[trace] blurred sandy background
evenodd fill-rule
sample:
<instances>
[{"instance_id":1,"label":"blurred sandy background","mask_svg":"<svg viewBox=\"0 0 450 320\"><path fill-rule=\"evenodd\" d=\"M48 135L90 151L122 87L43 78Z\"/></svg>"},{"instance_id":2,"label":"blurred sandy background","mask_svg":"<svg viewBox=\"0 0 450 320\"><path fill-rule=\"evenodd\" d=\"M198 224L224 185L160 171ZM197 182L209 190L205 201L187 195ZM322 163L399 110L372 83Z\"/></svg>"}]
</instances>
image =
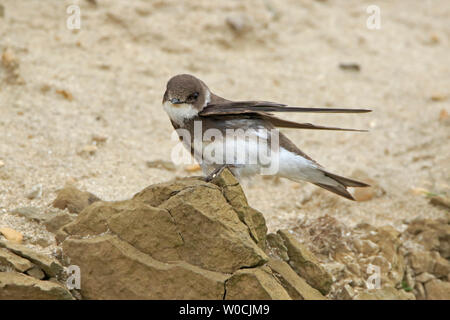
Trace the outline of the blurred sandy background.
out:
<instances>
[{"instance_id":1,"label":"blurred sandy background","mask_svg":"<svg viewBox=\"0 0 450 320\"><path fill-rule=\"evenodd\" d=\"M429 204L429 194L449 195L450 180L450 2L434 0L373 1L369 3L353 0L328 1L290 0L213 1L209 0L119 1L0 0L0 51L2 58L0 69L0 226L9 224L25 232L19 221L1 214L22 206L47 208L55 196L55 191L69 182L106 200L127 199L148 185L199 172L186 172L182 166L173 171L162 168L148 168L146 161L169 160L175 141L171 140L172 127L160 104L167 80L177 73L191 73L204 80L215 93L231 99L258 99L305 106L370 107L374 112L362 115L292 114L293 120L317 124L370 129L370 133L350 133L286 130L287 135L304 151L334 173L371 181L375 187L367 202L351 202L308 184L298 185L286 180L255 179L244 186L251 205L263 212L271 229L294 226L299 218L328 214L350 225L366 222L376 225L392 224L400 229L405 218L449 216L447 209ZM66 27L67 7L77 3L81 9L81 30L70 30ZM369 15L365 10L372 3L381 8L381 30L370 30L365 26ZM26 197L38 183L42 185L42 196L31 200ZM361 70L346 70L339 67L341 63L357 64Z\"/></svg>"}]
</instances>

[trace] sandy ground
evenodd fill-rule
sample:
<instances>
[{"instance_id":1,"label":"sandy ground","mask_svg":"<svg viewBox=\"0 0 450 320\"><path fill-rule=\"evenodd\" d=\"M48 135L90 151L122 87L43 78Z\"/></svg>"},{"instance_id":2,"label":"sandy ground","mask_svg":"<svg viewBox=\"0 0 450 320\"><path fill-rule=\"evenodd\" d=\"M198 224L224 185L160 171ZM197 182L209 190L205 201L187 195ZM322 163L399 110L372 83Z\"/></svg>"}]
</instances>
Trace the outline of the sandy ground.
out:
<instances>
[{"instance_id":1,"label":"sandy ground","mask_svg":"<svg viewBox=\"0 0 450 320\"><path fill-rule=\"evenodd\" d=\"M379 196L365 202L350 202L311 185L257 178L244 185L250 204L263 212L271 230L293 227L299 218L328 214L351 226L363 222L379 225L391 224L401 229L403 220L418 217L442 217L448 215L445 209L433 206L417 187L439 194L450 194L450 125L446 113L450 112L450 1L374 1L381 8L381 30L369 30L366 26L368 4L353 0L327 1L276 1L272 0L232 1L195 0L131 1L97 0L97 6L87 1L27 0L2 0L3 18L0 12L0 52L7 52L0 69L0 226L11 226L27 233L22 220L1 214L21 206L48 207L55 197L55 192L68 181L107 200L125 199L149 185L189 174L180 167L175 171L147 167L146 161L169 160L175 141L171 139L172 127L160 104L167 80L177 73L191 73L204 80L215 93L231 99L257 99L282 102L293 105L343 107L371 107L375 112L361 115L293 114L290 119L318 124L370 129L370 133L285 130L286 134L305 152L331 171L345 176L368 177L376 184ZM67 7L74 3L81 7L81 30L71 30L66 27ZM43 184L42 198L30 200L26 196L36 184ZM359 72L339 69L339 63L357 63L361 68ZM82 149L95 144L98 149L90 154ZM105 142L92 141L93 134L105 137Z\"/></svg>"}]
</instances>

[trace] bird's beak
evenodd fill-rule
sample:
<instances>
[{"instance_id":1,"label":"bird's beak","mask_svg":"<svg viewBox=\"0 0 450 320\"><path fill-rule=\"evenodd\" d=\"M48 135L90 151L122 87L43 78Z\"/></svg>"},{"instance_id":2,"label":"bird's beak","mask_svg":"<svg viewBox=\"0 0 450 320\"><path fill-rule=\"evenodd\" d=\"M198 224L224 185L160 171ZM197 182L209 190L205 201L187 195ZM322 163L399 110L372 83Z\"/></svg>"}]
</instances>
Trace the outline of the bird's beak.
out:
<instances>
[{"instance_id":1,"label":"bird's beak","mask_svg":"<svg viewBox=\"0 0 450 320\"><path fill-rule=\"evenodd\" d=\"M170 98L170 102L173 104L182 104L183 102L176 98L172 98L171 100Z\"/></svg>"}]
</instances>

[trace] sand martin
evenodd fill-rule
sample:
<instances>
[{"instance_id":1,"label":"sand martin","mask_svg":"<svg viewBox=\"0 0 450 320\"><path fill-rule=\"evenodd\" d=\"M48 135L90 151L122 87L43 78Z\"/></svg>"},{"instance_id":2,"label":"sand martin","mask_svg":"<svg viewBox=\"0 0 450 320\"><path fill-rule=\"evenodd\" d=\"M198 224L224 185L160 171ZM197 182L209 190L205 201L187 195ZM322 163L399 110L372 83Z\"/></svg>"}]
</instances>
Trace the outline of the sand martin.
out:
<instances>
[{"instance_id":1,"label":"sand martin","mask_svg":"<svg viewBox=\"0 0 450 320\"><path fill-rule=\"evenodd\" d=\"M271 155L269 159L276 159L277 169L272 175L287 178L294 181L307 181L348 199L354 200L346 187L368 187L366 183L343 177L329 172L302 151L276 128L289 128L352 131L365 131L361 130L319 126L308 123L299 123L277 118L271 113L278 112L360 113L372 111L365 109L348 109L293 107L278 103L262 101L233 101L225 99L214 94L203 81L189 74L181 74L173 77L169 80L163 98L163 106L177 132L180 139L200 165L204 174L210 179L226 167L238 178L260 174L263 168L267 168L268 164L259 161L247 163L237 156L228 154L229 150L246 153L246 161L262 149L268 149L275 145L274 140L277 140L278 149L262 150ZM229 132L245 132L244 136L234 135L230 138ZM222 133L220 137L207 134L211 131ZM201 134L193 132L200 125ZM182 131L190 134L188 139Z\"/></svg>"}]
</instances>

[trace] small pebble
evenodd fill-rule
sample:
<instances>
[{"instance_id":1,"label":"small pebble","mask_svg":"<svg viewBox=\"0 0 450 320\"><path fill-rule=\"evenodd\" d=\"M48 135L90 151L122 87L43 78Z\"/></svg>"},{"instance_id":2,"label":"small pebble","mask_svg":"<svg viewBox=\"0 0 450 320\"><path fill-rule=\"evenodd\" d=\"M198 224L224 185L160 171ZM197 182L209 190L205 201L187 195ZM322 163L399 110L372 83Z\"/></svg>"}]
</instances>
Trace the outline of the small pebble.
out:
<instances>
[{"instance_id":1,"label":"small pebble","mask_svg":"<svg viewBox=\"0 0 450 320\"><path fill-rule=\"evenodd\" d=\"M47 84L43 84L40 88L40 91L43 93L48 93L46 92L50 91L51 87Z\"/></svg>"},{"instance_id":2,"label":"small pebble","mask_svg":"<svg viewBox=\"0 0 450 320\"><path fill-rule=\"evenodd\" d=\"M45 274L39 267L35 266L25 272L30 276L35 278L39 280L41 280L45 278Z\"/></svg>"},{"instance_id":3,"label":"small pebble","mask_svg":"<svg viewBox=\"0 0 450 320\"><path fill-rule=\"evenodd\" d=\"M423 188L411 188L410 190L413 194L418 195L423 195L429 193L429 191L427 189Z\"/></svg>"},{"instance_id":4,"label":"small pebble","mask_svg":"<svg viewBox=\"0 0 450 320\"><path fill-rule=\"evenodd\" d=\"M244 16L234 16L230 17L226 17L226 23L235 34L240 35L249 30L250 30L250 26L248 22L248 19Z\"/></svg>"},{"instance_id":5,"label":"small pebble","mask_svg":"<svg viewBox=\"0 0 450 320\"><path fill-rule=\"evenodd\" d=\"M83 155L81 154L85 154L94 155L98 149L98 147L94 145L85 145L78 154Z\"/></svg>"},{"instance_id":6,"label":"small pebble","mask_svg":"<svg viewBox=\"0 0 450 320\"><path fill-rule=\"evenodd\" d=\"M353 194L356 201L360 201L360 202L364 201L368 201L372 199L375 195L375 192L373 187L366 187L362 188L356 188Z\"/></svg>"},{"instance_id":7,"label":"small pebble","mask_svg":"<svg viewBox=\"0 0 450 320\"><path fill-rule=\"evenodd\" d=\"M23 235L19 232L13 229L6 227L2 227L4 228L0 228L0 233L8 240L17 243L21 243L23 239Z\"/></svg>"},{"instance_id":8,"label":"small pebble","mask_svg":"<svg viewBox=\"0 0 450 320\"><path fill-rule=\"evenodd\" d=\"M430 203L434 205L445 207L449 209L450 209L450 199L449 197L439 196L434 196L430 198Z\"/></svg>"},{"instance_id":9,"label":"small pebble","mask_svg":"<svg viewBox=\"0 0 450 320\"><path fill-rule=\"evenodd\" d=\"M442 109L439 114L439 120L442 121L446 121L449 117L449 113L444 109Z\"/></svg>"},{"instance_id":10,"label":"small pebble","mask_svg":"<svg viewBox=\"0 0 450 320\"><path fill-rule=\"evenodd\" d=\"M201 170L201 168L199 164L192 164L194 165L189 165L184 168L185 171L190 172L196 172Z\"/></svg>"},{"instance_id":11,"label":"small pebble","mask_svg":"<svg viewBox=\"0 0 450 320\"><path fill-rule=\"evenodd\" d=\"M6 48L3 52L2 57L2 63L5 67L9 68L13 68L17 66L18 64L18 62L13 52L10 48Z\"/></svg>"},{"instance_id":12,"label":"small pebble","mask_svg":"<svg viewBox=\"0 0 450 320\"><path fill-rule=\"evenodd\" d=\"M339 66L340 69L348 71L352 71L359 72L361 68L359 64L353 63L340 63Z\"/></svg>"},{"instance_id":13,"label":"small pebble","mask_svg":"<svg viewBox=\"0 0 450 320\"><path fill-rule=\"evenodd\" d=\"M155 160L153 161L147 161L146 164L148 168L154 168L165 169L169 171L175 171L176 169L176 167L173 162L161 160Z\"/></svg>"},{"instance_id":14,"label":"small pebble","mask_svg":"<svg viewBox=\"0 0 450 320\"><path fill-rule=\"evenodd\" d=\"M37 199L41 198L42 194L43 187L42 184L36 184L26 196L27 198L31 200L33 199Z\"/></svg>"},{"instance_id":15,"label":"small pebble","mask_svg":"<svg viewBox=\"0 0 450 320\"><path fill-rule=\"evenodd\" d=\"M57 91L55 92L63 97L67 100L72 101L73 99L73 95L69 92L63 89L61 90L55 90Z\"/></svg>"},{"instance_id":16,"label":"small pebble","mask_svg":"<svg viewBox=\"0 0 450 320\"><path fill-rule=\"evenodd\" d=\"M91 136L91 140L96 144L101 144L106 142L108 138L107 136L100 135L94 134Z\"/></svg>"},{"instance_id":17,"label":"small pebble","mask_svg":"<svg viewBox=\"0 0 450 320\"><path fill-rule=\"evenodd\" d=\"M5 163L4 162L0 160L0 168L4 167Z\"/></svg>"},{"instance_id":18,"label":"small pebble","mask_svg":"<svg viewBox=\"0 0 450 320\"><path fill-rule=\"evenodd\" d=\"M447 99L447 96L443 94L441 94L437 93L439 94L434 94L429 98L433 101L436 102L443 101Z\"/></svg>"},{"instance_id":19,"label":"small pebble","mask_svg":"<svg viewBox=\"0 0 450 320\"><path fill-rule=\"evenodd\" d=\"M431 34L430 40L431 44L438 44L440 41L439 37L435 34L433 34L432 36Z\"/></svg>"}]
</instances>

